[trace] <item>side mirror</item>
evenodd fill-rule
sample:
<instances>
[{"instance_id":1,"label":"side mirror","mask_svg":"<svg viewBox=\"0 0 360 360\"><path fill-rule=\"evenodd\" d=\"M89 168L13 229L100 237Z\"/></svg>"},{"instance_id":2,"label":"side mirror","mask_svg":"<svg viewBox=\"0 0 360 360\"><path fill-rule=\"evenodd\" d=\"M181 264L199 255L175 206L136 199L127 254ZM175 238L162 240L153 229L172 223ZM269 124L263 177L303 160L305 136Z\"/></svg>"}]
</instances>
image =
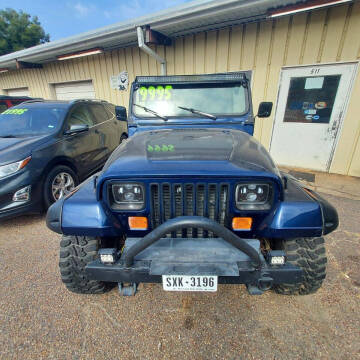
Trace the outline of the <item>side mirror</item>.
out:
<instances>
[{"instance_id":1,"label":"side mirror","mask_svg":"<svg viewBox=\"0 0 360 360\"><path fill-rule=\"evenodd\" d=\"M273 103L271 102L261 102L259 105L258 112L256 116L259 118L266 118L270 116L272 111Z\"/></svg>"},{"instance_id":2,"label":"side mirror","mask_svg":"<svg viewBox=\"0 0 360 360\"><path fill-rule=\"evenodd\" d=\"M121 121L127 121L127 112L125 107L121 106L115 106L116 118Z\"/></svg>"},{"instance_id":3,"label":"side mirror","mask_svg":"<svg viewBox=\"0 0 360 360\"><path fill-rule=\"evenodd\" d=\"M89 126L85 124L74 124L76 125L71 125L70 129L64 132L66 133L64 134L69 135L84 132L89 130Z\"/></svg>"}]
</instances>

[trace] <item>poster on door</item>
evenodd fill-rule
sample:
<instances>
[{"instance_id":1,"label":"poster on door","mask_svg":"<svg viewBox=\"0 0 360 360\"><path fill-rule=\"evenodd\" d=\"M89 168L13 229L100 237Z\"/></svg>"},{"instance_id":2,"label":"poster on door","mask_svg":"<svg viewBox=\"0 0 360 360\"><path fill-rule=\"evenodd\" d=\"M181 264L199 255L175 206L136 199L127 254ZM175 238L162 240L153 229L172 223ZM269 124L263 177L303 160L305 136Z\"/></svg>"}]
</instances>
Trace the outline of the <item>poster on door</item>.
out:
<instances>
[{"instance_id":1,"label":"poster on door","mask_svg":"<svg viewBox=\"0 0 360 360\"><path fill-rule=\"evenodd\" d=\"M339 84L342 75L328 75L326 76L294 77L291 78L284 118L283 122L310 123L329 123Z\"/></svg>"}]
</instances>

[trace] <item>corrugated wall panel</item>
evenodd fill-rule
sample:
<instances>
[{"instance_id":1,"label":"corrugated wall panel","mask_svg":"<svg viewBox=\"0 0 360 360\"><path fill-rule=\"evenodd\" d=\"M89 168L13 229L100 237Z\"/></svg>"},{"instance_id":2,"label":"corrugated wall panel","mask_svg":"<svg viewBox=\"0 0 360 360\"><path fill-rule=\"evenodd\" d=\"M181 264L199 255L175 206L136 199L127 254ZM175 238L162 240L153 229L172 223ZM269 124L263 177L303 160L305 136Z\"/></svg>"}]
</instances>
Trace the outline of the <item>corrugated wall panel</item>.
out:
<instances>
[{"instance_id":1,"label":"corrugated wall panel","mask_svg":"<svg viewBox=\"0 0 360 360\"><path fill-rule=\"evenodd\" d=\"M284 58L288 29L288 19L283 18L277 20L274 24L272 40L272 46L271 57L268 58L268 67L269 69L267 81L267 90L264 99L268 101L273 101L275 110L278 89L278 85L281 68L284 63ZM262 126L259 138L263 145L267 148L269 148L272 132L273 122L275 111L273 111L271 117L266 119L262 119Z\"/></svg>"},{"instance_id":2,"label":"corrugated wall panel","mask_svg":"<svg viewBox=\"0 0 360 360\"><path fill-rule=\"evenodd\" d=\"M257 34L257 24L253 23L254 24L249 24L245 26L244 27L244 35L242 51L241 58L240 69L238 70L249 70L253 69L254 63L255 49Z\"/></svg>"},{"instance_id":3,"label":"corrugated wall panel","mask_svg":"<svg viewBox=\"0 0 360 360\"><path fill-rule=\"evenodd\" d=\"M360 32L360 2L355 2L351 7L351 12L347 31L346 36L344 40L343 47L341 55L341 59L347 61L351 61L359 57L360 54L358 53L360 49L356 40L358 40ZM357 38L354 43L355 36Z\"/></svg>"},{"instance_id":4,"label":"corrugated wall panel","mask_svg":"<svg viewBox=\"0 0 360 360\"><path fill-rule=\"evenodd\" d=\"M185 38L184 45L184 73L190 75L188 74L193 74L195 71L195 63L194 42L194 38L193 36L189 36Z\"/></svg>"},{"instance_id":5,"label":"corrugated wall panel","mask_svg":"<svg viewBox=\"0 0 360 360\"><path fill-rule=\"evenodd\" d=\"M253 100L254 112L256 115L256 111L260 102L265 100L267 90L268 82L268 71L269 73L268 61L271 57L272 47L273 43L271 42L272 38L273 29L272 28L272 22L265 22L260 24L258 33L255 51L254 60L255 61L254 66L256 70L253 75L252 86L253 90ZM264 121L269 120L268 118L266 119L257 119L257 125L255 129L254 135L259 139L261 139L262 133L262 128Z\"/></svg>"},{"instance_id":6,"label":"corrugated wall panel","mask_svg":"<svg viewBox=\"0 0 360 360\"><path fill-rule=\"evenodd\" d=\"M309 64L318 62L318 57L320 49L320 46L322 39L323 28L326 15L326 10L321 10L310 14L310 20L308 25L307 34L303 56L303 64Z\"/></svg>"},{"instance_id":7,"label":"corrugated wall panel","mask_svg":"<svg viewBox=\"0 0 360 360\"><path fill-rule=\"evenodd\" d=\"M195 36L195 73L196 73L200 74L205 72L205 61L204 63L205 55L205 33L200 33Z\"/></svg>"},{"instance_id":8,"label":"corrugated wall panel","mask_svg":"<svg viewBox=\"0 0 360 360\"><path fill-rule=\"evenodd\" d=\"M242 51L243 45L243 26L236 26L231 29L231 31L229 49L228 70L230 71L234 71L238 70L241 66Z\"/></svg>"},{"instance_id":9,"label":"corrugated wall panel","mask_svg":"<svg viewBox=\"0 0 360 360\"><path fill-rule=\"evenodd\" d=\"M174 46L175 46L175 56L174 63L175 67L174 72L176 74L183 74L184 72L184 47L183 42L184 44L184 39L182 38L178 38L180 39L176 39Z\"/></svg>"},{"instance_id":10,"label":"corrugated wall panel","mask_svg":"<svg viewBox=\"0 0 360 360\"><path fill-rule=\"evenodd\" d=\"M174 46L170 46L172 47L166 47L165 52L166 50L167 68L167 72L169 75L173 75L175 72L175 51Z\"/></svg>"},{"instance_id":11,"label":"corrugated wall panel","mask_svg":"<svg viewBox=\"0 0 360 360\"><path fill-rule=\"evenodd\" d=\"M216 71L216 62L217 42L217 31L211 31L206 34L206 43L205 50L206 48L205 55L205 72L208 73L212 73Z\"/></svg>"},{"instance_id":12,"label":"corrugated wall panel","mask_svg":"<svg viewBox=\"0 0 360 360\"><path fill-rule=\"evenodd\" d=\"M159 62L155 62L157 66L151 70L150 69L151 75L160 75L161 73L161 64ZM163 46L157 46L155 50L161 57L165 58L165 47Z\"/></svg>"},{"instance_id":13,"label":"corrugated wall panel","mask_svg":"<svg viewBox=\"0 0 360 360\"><path fill-rule=\"evenodd\" d=\"M285 65L290 66L300 64L301 56L301 50L303 49L303 45L307 20L307 14L300 14L293 17L289 27L289 41L286 56L286 61Z\"/></svg>"},{"instance_id":14,"label":"corrugated wall panel","mask_svg":"<svg viewBox=\"0 0 360 360\"><path fill-rule=\"evenodd\" d=\"M326 36L324 43L323 52L321 55L320 62L333 62L337 61L337 56L339 47L341 44L341 37L344 30L345 18L346 20L347 7L328 8L328 18Z\"/></svg>"},{"instance_id":15,"label":"corrugated wall panel","mask_svg":"<svg viewBox=\"0 0 360 360\"><path fill-rule=\"evenodd\" d=\"M260 101L267 100L276 103L280 75L282 66L287 66L360 60L360 1L355 3L277 19L259 23L251 23L215 31L210 31L175 39L171 47L153 46L154 50L167 59L168 74L179 74L206 73L245 70L253 70L252 85L254 107L255 112ZM159 75L161 71L160 63L134 47L110 51L109 53L53 63L45 64L43 69L26 69L0 74L0 92L4 93L3 89L28 87L31 95L46 98L54 97L51 84L70 81L93 80L96 97L127 106L129 99L129 91L121 91L110 89L109 77L124 70L128 70L130 83L138 75ZM360 112L360 76L358 73L331 168L331 172L360 176L360 122L358 116ZM274 117L274 113L270 118L256 120L255 135L268 149L270 143Z\"/></svg>"},{"instance_id":16,"label":"corrugated wall panel","mask_svg":"<svg viewBox=\"0 0 360 360\"><path fill-rule=\"evenodd\" d=\"M227 72L228 70L229 52L229 36L230 32L229 29L223 29L218 32L217 38L216 59L216 72Z\"/></svg>"}]
</instances>

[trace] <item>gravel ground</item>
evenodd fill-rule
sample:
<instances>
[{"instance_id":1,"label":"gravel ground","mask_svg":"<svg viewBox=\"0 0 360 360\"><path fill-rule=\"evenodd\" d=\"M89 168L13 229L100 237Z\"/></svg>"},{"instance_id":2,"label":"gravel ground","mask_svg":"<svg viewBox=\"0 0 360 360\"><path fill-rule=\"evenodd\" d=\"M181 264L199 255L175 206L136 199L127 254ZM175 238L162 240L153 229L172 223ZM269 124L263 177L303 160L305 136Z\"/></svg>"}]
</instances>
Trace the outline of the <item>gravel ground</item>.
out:
<instances>
[{"instance_id":1,"label":"gravel ground","mask_svg":"<svg viewBox=\"0 0 360 360\"><path fill-rule=\"evenodd\" d=\"M121 298L115 289L104 295L78 295L68 292L61 283L58 272L58 247L59 237L46 228L43 216L26 216L3 222L0 229L0 274L1 282L0 305L0 359L195 359L360 359L360 271L360 227L359 222L360 202L326 195L328 199L337 207L341 218L341 227L327 238L327 248L329 260L328 275L323 287L316 294L302 297L282 296L269 292L261 296L249 296L243 286L228 286L220 285L217 293L175 293L163 292L160 285L142 284L137 295L132 298Z\"/></svg>"}]
</instances>

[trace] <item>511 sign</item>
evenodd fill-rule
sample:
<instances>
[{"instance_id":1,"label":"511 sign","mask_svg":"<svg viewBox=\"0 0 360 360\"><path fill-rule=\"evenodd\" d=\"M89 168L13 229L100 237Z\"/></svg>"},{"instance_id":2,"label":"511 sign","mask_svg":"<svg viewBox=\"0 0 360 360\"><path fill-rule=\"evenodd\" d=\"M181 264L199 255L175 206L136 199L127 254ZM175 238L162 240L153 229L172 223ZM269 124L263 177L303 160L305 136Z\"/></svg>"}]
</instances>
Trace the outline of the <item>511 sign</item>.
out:
<instances>
[{"instance_id":1,"label":"511 sign","mask_svg":"<svg viewBox=\"0 0 360 360\"><path fill-rule=\"evenodd\" d=\"M312 68L310 72L311 75L316 75L320 73L320 68Z\"/></svg>"}]
</instances>

